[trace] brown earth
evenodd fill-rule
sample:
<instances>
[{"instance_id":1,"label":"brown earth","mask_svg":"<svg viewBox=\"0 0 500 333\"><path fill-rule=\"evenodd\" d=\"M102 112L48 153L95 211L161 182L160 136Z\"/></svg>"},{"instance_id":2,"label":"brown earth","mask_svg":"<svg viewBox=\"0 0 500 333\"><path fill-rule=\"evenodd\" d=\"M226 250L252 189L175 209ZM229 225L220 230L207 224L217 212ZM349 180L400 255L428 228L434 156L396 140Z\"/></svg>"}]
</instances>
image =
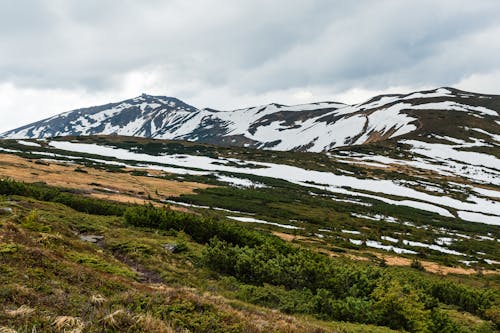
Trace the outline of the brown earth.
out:
<instances>
[{"instance_id":1,"label":"brown earth","mask_svg":"<svg viewBox=\"0 0 500 333\"><path fill-rule=\"evenodd\" d=\"M273 231L272 234L282 239L287 241L302 240L310 240L310 238L308 237L303 236L299 235L294 235L281 232Z\"/></svg>"},{"instance_id":2,"label":"brown earth","mask_svg":"<svg viewBox=\"0 0 500 333\"><path fill-rule=\"evenodd\" d=\"M68 188L78 190L91 196L98 198L122 202L139 203L150 202L172 196L178 196L191 193L196 189L204 189L212 186L193 182L182 182L143 176L135 176L130 173L135 169L122 169L126 172L111 172L79 166L81 165L56 162L38 163L18 156L1 153L0 158L0 178L9 178L30 183L37 182L43 182L52 186ZM163 173L156 171L151 171L155 176Z\"/></svg>"},{"instance_id":3,"label":"brown earth","mask_svg":"<svg viewBox=\"0 0 500 333\"><path fill-rule=\"evenodd\" d=\"M396 128L391 128L391 129L384 134L383 134L380 132L375 131L371 133L365 141L364 144L368 144L369 143L383 141L388 139L396 132Z\"/></svg>"},{"instance_id":4,"label":"brown earth","mask_svg":"<svg viewBox=\"0 0 500 333\"><path fill-rule=\"evenodd\" d=\"M479 272L477 270L472 268L454 267L450 267L439 264L434 262L426 261L420 261L425 270L429 272L438 274L443 275L454 274L469 275L476 274ZM380 259L385 259L387 264L391 266L411 266L412 260L407 258L394 256L390 256L377 253L372 253ZM499 274L499 272L495 270L481 270L481 274Z\"/></svg>"}]
</instances>

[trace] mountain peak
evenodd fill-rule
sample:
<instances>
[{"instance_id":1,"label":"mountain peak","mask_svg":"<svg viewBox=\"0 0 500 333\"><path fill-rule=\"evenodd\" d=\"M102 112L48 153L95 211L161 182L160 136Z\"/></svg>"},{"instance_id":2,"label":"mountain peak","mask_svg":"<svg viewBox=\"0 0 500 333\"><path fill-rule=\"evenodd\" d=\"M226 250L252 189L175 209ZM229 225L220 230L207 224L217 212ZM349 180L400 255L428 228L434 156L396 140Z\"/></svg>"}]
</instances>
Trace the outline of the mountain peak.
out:
<instances>
[{"instance_id":1,"label":"mountain peak","mask_svg":"<svg viewBox=\"0 0 500 333\"><path fill-rule=\"evenodd\" d=\"M327 151L336 147L362 144L377 141L387 140L397 136L426 135L439 128L450 132L439 134L453 137L450 133L463 132L463 128L478 128L493 135L500 135L499 131L492 132L495 124L499 124L500 96L486 95L464 92L448 86L404 94L392 94L376 96L361 104L353 105L331 102L320 102L289 106L276 103L229 111L218 111L210 108L198 109L174 97L155 96L144 93L135 98L116 103L75 110L4 133L3 138L41 138L74 135L120 135L196 141L215 144L241 146L279 150ZM442 123L441 127L436 127L438 123Z\"/></svg>"}]
</instances>

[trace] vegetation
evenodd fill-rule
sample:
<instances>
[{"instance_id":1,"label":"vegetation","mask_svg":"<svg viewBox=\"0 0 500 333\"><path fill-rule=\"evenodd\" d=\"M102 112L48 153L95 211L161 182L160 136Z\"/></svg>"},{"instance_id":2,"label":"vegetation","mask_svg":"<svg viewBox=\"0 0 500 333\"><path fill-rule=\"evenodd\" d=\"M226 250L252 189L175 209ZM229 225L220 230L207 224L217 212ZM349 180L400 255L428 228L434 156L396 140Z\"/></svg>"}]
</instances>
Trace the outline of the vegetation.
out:
<instances>
[{"instance_id":1,"label":"vegetation","mask_svg":"<svg viewBox=\"0 0 500 333\"><path fill-rule=\"evenodd\" d=\"M14 329L18 332L44 331L105 332L389 332L393 330L416 332L493 332L500 329L500 281L497 274L485 274L494 266L478 259L478 273L469 275L435 275L429 267L429 261L441 267L458 266L464 257L406 244L402 240L433 244L450 233L463 235L446 247L474 258L484 251L491 260L500 256L497 240L500 236L500 227L465 223L423 211L391 205L375 200L364 200L365 205L353 204L348 197L269 178L245 175L247 179L266 186L245 188L227 186L216 178L187 175L158 174L154 177L201 182L218 185L170 199L184 203L211 207L215 209L190 207L182 212L164 205L161 199L150 200L154 204L132 205L91 198L80 190L51 187L43 183L28 184L7 179L0 180L0 332ZM154 142L144 139L109 138L78 138L84 141L112 144L126 148L134 146L141 152L160 154L167 152L268 160L272 154L281 162L322 170L340 167L349 172L358 172L357 167L330 160L327 155L218 148L199 144ZM101 168L114 172L128 172L135 176L150 177L148 172L101 164L83 159L82 166ZM397 254L368 247L369 239L411 250L418 254ZM227 220L228 215L249 216L276 224L242 223ZM395 222L367 220L358 216L373 216L377 214L393 217ZM393 266L394 258L408 261L405 267ZM284 230L279 224L293 225L304 229ZM364 170L361 174L370 176L380 171ZM402 177L386 171L382 177ZM14 148L20 148L13 142L7 142ZM39 158L34 154L25 154L31 158ZM374 148L386 149L381 143Z\"/></svg>"},{"instance_id":2,"label":"vegetation","mask_svg":"<svg viewBox=\"0 0 500 333\"><path fill-rule=\"evenodd\" d=\"M208 272L199 268L192 269L192 264L199 255L197 246L182 233L160 234L127 227L120 217L80 213L59 204L34 200L18 196L0 197L0 205L13 207L13 214L0 218L0 332L7 332L230 332L315 332L338 331L329 323L308 323L305 319L291 317L213 294L204 286ZM104 241L98 244L89 243L78 238L90 232L102 236ZM180 252L166 251L163 246L167 244L184 242ZM49 225L50 229L34 228L33 225Z\"/></svg>"},{"instance_id":3,"label":"vegetation","mask_svg":"<svg viewBox=\"0 0 500 333\"><path fill-rule=\"evenodd\" d=\"M344 264L332 260L318 253L294 247L280 240L262 237L257 232L247 231L243 228L233 229L228 224L220 223L219 233L206 232L209 221L198 218L196 223L185 224L186 215L149 206L128 209L125 216L128 223L143 226L151 219L150 227L165 229L183 230L197 241L204 243L207 239L198 237L198 228L213 236L204 251L201 263L213 270L234 277L239 281L253 286L244 285L238 296L244 300L263 305L275 307L290 313L305 313L315 315L322 319L345 320L374 324L412 331L433 331L433 327L455 331L459 329L438 307L439 302L455 306L462 310L484 317L487 310L493 306L498 297L498 293L478 289L466 288L456 283L443 283L436 279L419 277L412 281L407 275L403 276L371 266ZM228 238L227 228L233 230ZM256 237L249 237L248 233L254 233Z\"/></svg>"},{"instance_id":4,"label":"vegetation","mask_svg":"<svg viewBox=\"0 0 500 333\"><path fill-rule=\"evenodd\" d=\"M19 195L33 198L39 200L61 203L78 211L91 214L106 215L122 215L125 210L127 205L106 201L93 199L88 197L71 193L67 190L63 190L58 188L48 186L42 183L29 184L8 179L0 179L0 194L7 195Z\"/></svg>"},{"instance_id":5,"label":"vegetation","mask_svg":"<svg viewBox=\"0 0 500 333\"><path fill-rule=\"evenodd\" d=\"M98 331L104 327L109 331L139 332L152 327L161 333L184 329L197 332L212 331L228 332L267 331L382 331L382 326L416 332L465 331L492 331L498 316L498 294L496 289L481 289L471 283L464 287L450 279L445 281L421 272L378 267L374 265L333 259L313 251L287 243L273 236L241 226L210 218L147 205L126 208L122 217L80 213L59 204L33 200L11 195L2 205L11 205L15 213L2 217L0 252L2 272L0 276L2 298L0 323L19 331L79 329L90 332ZM465 325L449 314L448 306L471 313L477 319L474 325ZM97 246L80 241L75 233L103 235L105 241ZM287 325L280 324L286 314L313 316L318 320L315 328L301 319L286 319ZM248 303L280 310L283 315L255 309ZM166 251L163 244L184 244L177 253ZM168 283L173 287L147 285L148 281ZM209 290L223 295L229 299L203 293ZM357 325L340 324L335 321L350 321ZM254 326L257 319L265 323L258 327ZM188 275L183 271L193 264Z\"/></svg>"}]
</instances>

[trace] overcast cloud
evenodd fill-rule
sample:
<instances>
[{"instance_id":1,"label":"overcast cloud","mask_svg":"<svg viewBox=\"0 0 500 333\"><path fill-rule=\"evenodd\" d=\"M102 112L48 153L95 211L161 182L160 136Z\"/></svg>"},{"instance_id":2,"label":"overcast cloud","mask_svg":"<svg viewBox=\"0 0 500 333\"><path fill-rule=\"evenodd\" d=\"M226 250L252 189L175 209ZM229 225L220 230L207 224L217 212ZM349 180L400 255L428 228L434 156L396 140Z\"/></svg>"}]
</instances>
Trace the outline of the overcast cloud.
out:
<instances>
[{"instance_id":1,"label":"overcast cloud","mask_svg":"<svg viewBox=\"0 0 500 333\"><path fill-rule=\"evenodd\" d=\"M126 99L144 92L178 97L195 106L227 109L274 102L289 104L323 100L333 100L354 103L380 93L408 91L441 86L452 86L467 90L500 94L500 1L420 0L335 1L331 0L277 1L251 0L226 1L192 0L84 0L4 0L0 6L0 132L71 109Z\"/></svg>"}]
</instances>

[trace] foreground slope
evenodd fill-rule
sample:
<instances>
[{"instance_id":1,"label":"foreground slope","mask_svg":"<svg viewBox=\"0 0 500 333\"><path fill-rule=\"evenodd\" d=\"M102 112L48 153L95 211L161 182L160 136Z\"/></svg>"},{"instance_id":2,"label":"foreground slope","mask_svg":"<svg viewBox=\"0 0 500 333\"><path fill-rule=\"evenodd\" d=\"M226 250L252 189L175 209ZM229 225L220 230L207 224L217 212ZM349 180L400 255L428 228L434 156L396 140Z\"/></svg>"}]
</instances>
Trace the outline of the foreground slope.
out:
<instances>
[{"instance_id":1,"label":"foreground slope","mask_svg":"<svg viewBox=\"0 0 500 333\"><path fill-rule=\"evenodd\" d=\"M184 214L151 206L130 206L86 198L74 193L38 184L27 184L0 180L0 289L0 332L316 332L392 332L390 328L413 332L493 332L498 323L498 281L485 275L453 277L436 276L415 268L378 267L378 263L358 262L326 255L312 247L288 244L264 231L256 231L205 215Z\"/></svg>"},{"instance_id":2,"label":"foreground slope","mask_svg":"<svg viewBox=\"0 0 500 333\"><path fill-rule=\"evenodd\" d=\"M449 88L438 89L405 94L377 96L361 104L349 105L333 102L324 102L290 106L274 104L228 111L195 108L175 98L169 97L144 95L117 103L75 110L4 133L3 138L43 138L73 135L121 135L194 141L229 146L240 146L278 150L293 150L317 152L330 150L336 147L356 145L380 141L408 134L424 135L431 133L445 136L466 131L471 128L475 130L477 135L500 135L499 124L500 96L477 94Z\"/></svg>"}]
</instances>

